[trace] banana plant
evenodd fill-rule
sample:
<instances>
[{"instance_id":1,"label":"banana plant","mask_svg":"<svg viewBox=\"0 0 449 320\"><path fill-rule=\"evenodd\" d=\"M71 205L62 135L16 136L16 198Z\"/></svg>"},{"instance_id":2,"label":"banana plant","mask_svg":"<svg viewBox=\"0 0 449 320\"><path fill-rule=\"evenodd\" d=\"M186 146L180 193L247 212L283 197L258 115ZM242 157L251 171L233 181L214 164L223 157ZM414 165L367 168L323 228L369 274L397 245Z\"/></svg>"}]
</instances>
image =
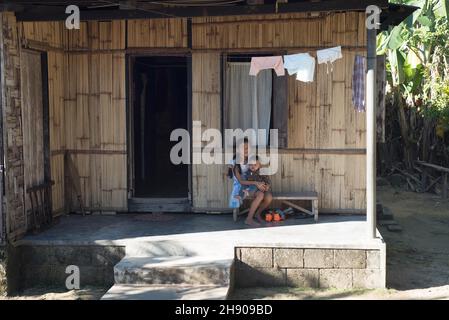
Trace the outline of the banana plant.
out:
<instances>
[{"instance_id":1,"label":"banana plant","mask_svg":"<svg viewBox=\"0 0 449 320\"><path fill-rule=\"evenodd\" d=\"M419 99L430 102L436 95L432 95L432 85L428 84L444 80L448 69L441 73L441 68L446 61L446 57L449 52L446 43L449 32L448 22L449 10L449 0L403 0L394 2L419 7L416 11L401 23L388 31L379 34L377 41L377 48L378 54L386 54L388 61L388 77L390 84L393 88L399 87L400 91L408 101L415 101L409 97L419 96Z\"/></svg>"},{"instance_id":2,"label":"banana plant","mask_svg":"<svg viewBox=\"0 0 449 320\"><path fill-rule=\"evenodd\" d=\"M449 159L449 148L443 140L449 130L449 61L449 25L448 21L449 13L449 0L397 0L391 2L419 7L413 13L397 26L391 28L379 34L377 40L377 48L378 54L385 54L387 58L387 79L396 104L398 108L398 117L404 149L405 164L408 168L412 167L415 150L419 150L420 158L426 160L435 144L430 129L436 134L447 148L445 157ZM422 123L418 129L416 121L417 116L423 119ZM408 113L407 108L411 108Z\"/></svg>"}]
</instances>

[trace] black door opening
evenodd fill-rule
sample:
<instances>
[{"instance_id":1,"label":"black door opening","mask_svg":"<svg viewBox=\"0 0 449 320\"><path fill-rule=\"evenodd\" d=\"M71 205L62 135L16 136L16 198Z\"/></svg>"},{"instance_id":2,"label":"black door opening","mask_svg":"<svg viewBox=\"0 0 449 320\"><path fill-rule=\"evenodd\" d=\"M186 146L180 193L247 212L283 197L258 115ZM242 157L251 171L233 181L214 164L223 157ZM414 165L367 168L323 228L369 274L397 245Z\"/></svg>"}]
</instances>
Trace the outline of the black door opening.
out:
<instances>
[{"instance_id":1,"label":"black door opening","mask_svg":"<svg viewBox=\"0 0 449 320\"><path fill-rule=\"evenodd\" d=\"M133 157L134 171L134 197L141 198L188 198L188 165L174 165L170 159L170 150L178 142L170 142L171 131L178 128L188 129L188 61L186 57L170 56L158 56L156 57L135 57L132 71L134 86L133 109L133 135L134 153Z\"/></svg>"}]
</instances>

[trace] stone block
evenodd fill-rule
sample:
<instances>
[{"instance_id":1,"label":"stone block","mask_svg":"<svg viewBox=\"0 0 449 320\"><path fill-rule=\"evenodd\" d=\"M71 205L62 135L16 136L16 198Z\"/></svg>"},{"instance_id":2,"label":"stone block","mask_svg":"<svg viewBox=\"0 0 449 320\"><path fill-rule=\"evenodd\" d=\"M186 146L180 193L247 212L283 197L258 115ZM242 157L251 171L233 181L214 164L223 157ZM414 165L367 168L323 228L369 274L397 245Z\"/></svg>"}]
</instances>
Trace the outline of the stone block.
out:
<instances>
[{"instance_id":1,"label":"stone block","mask_svg":"<svg viewBox=\"0 0 449 320\"><path fill-rule=\"evenodd\" d=\"M303 259L303 255L304 249L297 249L291 248L289 249L274 249L274 266L281 268L302 268L304 265Z\"/></svg>"},{"instance_id":2,"label":"stone block","mask_svg":"<svg viewBox=\"0 0 449 320\"><path fill-rule=\"evenodd\" d=\"M347 268L366 269L366 250L334 250L334 264L335 268Z\"/></svg>"},{"instance_id":3,"label":"stone block","mask_svg":"<svg viewBox=\"0 0 449 320\"><path fill-rule=\"evenodd\" d=\"M334 264L334 255L333 250L329 249L304 249L304 268L333 268Z\"/></svg>"},{"instance_id":4,"label":"stone block","mask_svg":"<svg viewBox=\"0 0 449 320\"><path fill-rule=\"evenodd\" d=\"M304 288L317 288L319 285L319 269L296 269L290 268L286 270L286 277L287 285L290 286Z\"/></svg>"},{"instance_id":5,"label":"stone block","mask_svg":"<svg viewBox=\"0 0 449 320\"><path fill-rule=\"evenodd\" d=\"M359 288L374 289L383 287L382 274L380 269L353 269L353 288Z\"/></svg>"},{"instance_id":6,"label":"stone block","mask_svg":"<svg viewBox=\"0 0 449 320\"><path fill-rule=\"evenodd\" d=\"M273 249L269 248L239 248L237 254L237 258L243 263L251 267L260 268L273 268Z\"/></svg>"},{"instance_id":7,"label":"stone block","mask_svg":"<svg viewBox=\"0 0 449 320\"><path fill-rule=\"evenodd\" d=\"M368 269L380 269L380 251L378 250L369 250L365 253L367 254L366 267Z\"/></svg>"},{"instance_id":8,"label":"stone block","mask_svg":"<svg viewBox=\"0 0 449 320\"><path fill-rule=\"evenodd\" d=\"M240 264L235 270L235 287L259 287L282 286L286 286L286 269L270 268L252 268L246 265Z\"/></svg>"},{"instance_id":9,"label":"stone block","mask_svg":"<svg viewBox=\"0 0 449 320\"><path fill-rule=\"evenodd\" d=\"M321 269L319 272L319 288L328 288L347 289L352 288L352 269Z\"/></svg>"}]
</instances>

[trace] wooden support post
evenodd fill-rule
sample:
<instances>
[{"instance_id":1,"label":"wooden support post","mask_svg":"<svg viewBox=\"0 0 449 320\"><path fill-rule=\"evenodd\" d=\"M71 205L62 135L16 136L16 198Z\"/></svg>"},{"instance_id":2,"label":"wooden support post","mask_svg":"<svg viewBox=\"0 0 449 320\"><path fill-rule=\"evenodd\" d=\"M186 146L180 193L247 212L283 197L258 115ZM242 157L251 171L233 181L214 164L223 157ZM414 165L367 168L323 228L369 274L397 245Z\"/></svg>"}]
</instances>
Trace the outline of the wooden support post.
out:
<instances>
[{"instance_id":1,"label":"wooden support post","mask_svg":"<svg viewBox=\"0 0 449 320\"><path fill-rule=\"evenodd\" d=\"M377 30L373 28L371 29L367 29L367 63L366 86L366 146L367 150L366 157L366 192L367 214L367 236L371 239L376 238L376 117L377 113L376 108L376 66L377 62L376 53L376 42Z\"/></svg>"}]
</instances>

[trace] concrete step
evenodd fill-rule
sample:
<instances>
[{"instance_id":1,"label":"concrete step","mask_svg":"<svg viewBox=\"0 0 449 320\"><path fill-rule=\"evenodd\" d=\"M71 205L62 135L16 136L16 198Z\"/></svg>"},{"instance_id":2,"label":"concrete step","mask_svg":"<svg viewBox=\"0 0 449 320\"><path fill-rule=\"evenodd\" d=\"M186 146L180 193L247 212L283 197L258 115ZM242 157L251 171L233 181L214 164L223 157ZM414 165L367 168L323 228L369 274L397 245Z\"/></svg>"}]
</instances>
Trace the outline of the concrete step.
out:
<instances>
[{"instance_id":1,"label":"concrete step","mask_svg":"<svg viewBox=\"0 0 449 320\"><path fill-rule=\"evenodd\" d=\"M226 299L228 292L228 286L208 285L148 285L126 284L119 285L114 285L100 300L222 300Z\"/></svg>"},{"instance_id":2,"label":"concrete step","mask_svg":"<svg viewBox=\"0 0 449 320\"><path fill-rule=\"evenodd\" d=\"M230 281L230 271L233 263L233 259L215 259L209 256L207 258L196 256L145 257L133 257L127 256L114 266L114 272L115 284L160 284L164 285L177 284L204 285L213 285L228 286Z\"/></svg>"}]
</instances>

